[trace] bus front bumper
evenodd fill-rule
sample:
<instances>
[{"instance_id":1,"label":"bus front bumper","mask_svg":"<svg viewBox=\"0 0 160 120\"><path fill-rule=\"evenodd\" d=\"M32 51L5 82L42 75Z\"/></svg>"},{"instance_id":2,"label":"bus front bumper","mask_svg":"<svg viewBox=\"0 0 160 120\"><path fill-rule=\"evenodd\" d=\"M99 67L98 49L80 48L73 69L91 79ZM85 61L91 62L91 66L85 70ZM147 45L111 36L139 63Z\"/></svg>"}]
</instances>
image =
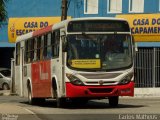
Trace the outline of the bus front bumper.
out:
<instances>
[{"instance_id":1,"label":"bus front bumper","mask_svg":"<svg viewBox=\"0 0 160 120\"><path fill-rule=\"evenodd\" d=\"M134 82L131 82L125 85L121 85L107 86L77 86L72 84L68 82L66 84L66 97L70 98L79 97L92 97L97 98L102 97L119 96L134 96Z\"/></svg>"}]
</instances>

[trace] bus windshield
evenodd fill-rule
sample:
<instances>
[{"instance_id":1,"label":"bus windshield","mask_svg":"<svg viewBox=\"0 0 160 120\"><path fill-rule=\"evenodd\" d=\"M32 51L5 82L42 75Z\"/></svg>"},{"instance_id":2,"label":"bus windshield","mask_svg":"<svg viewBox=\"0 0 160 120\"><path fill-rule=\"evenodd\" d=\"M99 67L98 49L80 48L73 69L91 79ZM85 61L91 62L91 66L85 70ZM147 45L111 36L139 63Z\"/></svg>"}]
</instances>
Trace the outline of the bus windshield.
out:
<instances>
[{"instance_id":1,"label":"bus windshield","mask_svg":"<svg viewBox=\"0 0 160 120\"><path fill-rule=\"evenodd\" d=\"M131 36L127 34L103 34L99 35L93 34L75 34L73 35L68 35L67 38L67 46L68 44L67 51L67 64L69 68L84 70L86 71L87 70L107 71L111 70L122 69L128 67L132 65L132 53L131 40Z\"/></svg>"}]
</instances>

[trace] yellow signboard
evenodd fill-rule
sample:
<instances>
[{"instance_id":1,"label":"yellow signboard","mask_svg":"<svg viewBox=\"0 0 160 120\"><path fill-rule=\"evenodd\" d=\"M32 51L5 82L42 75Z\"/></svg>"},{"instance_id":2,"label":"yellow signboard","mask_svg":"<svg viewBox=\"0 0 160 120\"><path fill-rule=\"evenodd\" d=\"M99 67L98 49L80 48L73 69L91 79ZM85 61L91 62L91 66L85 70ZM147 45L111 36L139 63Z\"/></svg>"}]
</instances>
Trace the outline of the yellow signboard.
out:
<instances>
[{"instance_id":1,"label":"yellow signboard","mask_svg":"<svg viewBox=\"0 0 160 120\"><path fill-rule=\"evenodd\" d=\"M124 15L117 15L116 17L120 18L124 18L124 19L128 20L129 23L131 28L132 33L136 42L159 42L160 40L160 14L126 14L128 15L122 14Z\"/></svg>"},{"instance_id":2,"label":"yellow signboard","mask_svg":"<svg viewBox=\"0 0 160 120\"><path fill-rule=\"evenodd\" d=\"M71 61L71 66L77 68L100 68L101 67L100 60L101 59L76 59Z\"/></svg>"},{"instance_id":3,"label":"yellow signboard","mask_svg":"<svg viewBox=\"0 0 160 120\"><path fill-rule=\"evenodd\" d=\"M26 18L11 18L9 19L8 30L8 34L9 42L15 42L17 37L23 34L29 33L30 32L35 31L41 28L43 28L56 23L61 21L61 17L28 17Z\"/></svg>"}]
</instances>

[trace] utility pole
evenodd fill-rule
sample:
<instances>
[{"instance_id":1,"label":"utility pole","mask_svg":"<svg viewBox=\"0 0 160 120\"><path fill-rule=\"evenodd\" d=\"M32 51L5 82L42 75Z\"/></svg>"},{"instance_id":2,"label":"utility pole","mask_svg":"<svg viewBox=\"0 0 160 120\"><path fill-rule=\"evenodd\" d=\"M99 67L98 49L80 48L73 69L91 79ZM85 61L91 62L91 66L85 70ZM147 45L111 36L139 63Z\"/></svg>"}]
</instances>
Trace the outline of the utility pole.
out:
<instances>
[{"instance_id":1,"label":"utility pole","mask_svg":"<svg viewBox=\"0 0 160 120\"><path fill-rule=\"evenodd\" d=\"M68 19L67 18L67 8L68 10L67 5L68 1L66 0L62 0L62 5L61 10L62 8L61 21Z\"/></svg>"}]
</instances>

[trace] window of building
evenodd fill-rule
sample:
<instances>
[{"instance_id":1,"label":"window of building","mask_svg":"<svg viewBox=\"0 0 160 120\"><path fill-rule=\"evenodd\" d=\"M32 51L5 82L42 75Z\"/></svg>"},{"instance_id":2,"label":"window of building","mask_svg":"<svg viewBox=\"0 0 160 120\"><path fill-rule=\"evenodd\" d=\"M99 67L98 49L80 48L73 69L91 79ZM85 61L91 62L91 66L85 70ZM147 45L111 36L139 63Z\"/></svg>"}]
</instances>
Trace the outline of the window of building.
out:
<instances>
[{"instance_id":1,"label":"window of building","mask_svg":"<svg viewBox=\"0 0 160 120\"><path fill-rule=\"evenodd\" d=\"M98 0L84 0L84 14L98 14Z\"/></svg>"},{"instance_id":2,"label":"window of building","mask_svg":"<svg viewBox=\"0 0 160 120\"><path fill-rule=\"evenodd\" d=\"M144 0L129 0L129 12L141 13L144 12Z\"/></svg>"},{"instance_id":3,"label":"window of building","mask_svg":"<svg viewBox=\"0 0 160 120\"><path fill-rule=\"evenodd\" d=\"M107 5L108 3L107 9L108 7L108 13L122 13L122 0L108 0Z\"/></svg>"}]
</instances>

